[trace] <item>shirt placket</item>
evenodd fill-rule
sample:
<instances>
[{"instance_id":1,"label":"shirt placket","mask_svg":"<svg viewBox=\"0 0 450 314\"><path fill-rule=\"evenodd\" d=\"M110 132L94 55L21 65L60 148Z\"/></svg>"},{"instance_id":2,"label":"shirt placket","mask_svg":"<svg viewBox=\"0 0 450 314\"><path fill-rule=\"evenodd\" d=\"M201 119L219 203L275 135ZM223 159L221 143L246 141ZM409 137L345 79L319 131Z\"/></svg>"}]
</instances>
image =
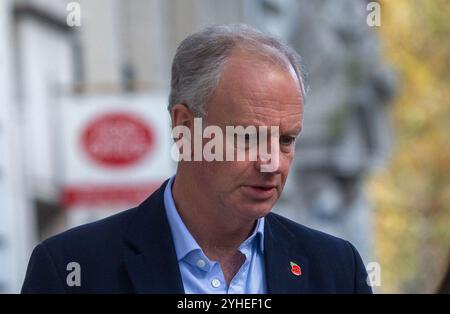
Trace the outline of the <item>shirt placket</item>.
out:
<instances>
[{"instance_id":1,"label":"shirt placket","mask_svg":"<svg viewBox=\"0 0 450 314\"><path fill-rule=\"evenodd\" d=\"M243 264L240 268L237 273L231 281L227 292L229 294L243 294L249 274L248 273L249 266L251 258L251 252L250 245L251 247L251 242L240 248L241 253L245 255L245 260Z\"/></svg>"}]
</instances>

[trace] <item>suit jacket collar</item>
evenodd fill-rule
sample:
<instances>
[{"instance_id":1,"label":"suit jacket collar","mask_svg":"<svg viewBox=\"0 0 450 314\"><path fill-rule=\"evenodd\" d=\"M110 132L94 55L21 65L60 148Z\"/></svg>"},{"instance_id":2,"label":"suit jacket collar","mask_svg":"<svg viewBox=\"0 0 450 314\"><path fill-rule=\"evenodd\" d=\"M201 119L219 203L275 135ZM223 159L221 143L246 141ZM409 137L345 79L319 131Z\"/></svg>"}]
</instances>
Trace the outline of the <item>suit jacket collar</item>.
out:
<instances>
[{"instance_id":1,"label":"suit jacket collar","mask_svg":"<svg viewBox=\"0 0 450 314\"><path fill-rule=\"evenodd\" d=\"M128 224L125 235L125 241L126 245L124 253L125 264L135 292L140 293L184 293L183 285L172 236L164 207L164 190L168 180L162 184L162 186L137 207ZM294 245L295 241L294 237L280 222L276 215L270 214L266 216L264 230L264 249L267 289L268 293L299 293L307 291L308 265L308 259L301 255L300 248ZM299 277L294 275L291 270L290 262L294 262L301 267L302 273Z\"/></svg>"},{"instance_id":2,"label":"suit jacket collar","mask_svg":"<svg viewBox=\"0 0 450 314\"><path fill-rule=\"evenodd\" d=\"M265 233L265 268L267 287L268 293L277 294L291 294L306 293L308 290L308 279L309 275L308 266L308 260L298 240L294 236L279 220L277 215L271 213L266 216ZM301 275L296 275L292 270L291 263L294 263L300 267L301 271Z\"/></svg>"},{"instance_id":3,"label":"suit jacket collar","mask_svg":"<svg viewBox=\"0 0 450 314\"><path fill-rule=\"evenodd\" d=\"M164 189L168 181L165 181L163 185L142 203L137 208L128 226L126 233L126 243L128 244L125 250L125 261L129 276L136 293L184 293L183 285L170 229L165 212L163 199Z\"/></svg>"}]
</instances>

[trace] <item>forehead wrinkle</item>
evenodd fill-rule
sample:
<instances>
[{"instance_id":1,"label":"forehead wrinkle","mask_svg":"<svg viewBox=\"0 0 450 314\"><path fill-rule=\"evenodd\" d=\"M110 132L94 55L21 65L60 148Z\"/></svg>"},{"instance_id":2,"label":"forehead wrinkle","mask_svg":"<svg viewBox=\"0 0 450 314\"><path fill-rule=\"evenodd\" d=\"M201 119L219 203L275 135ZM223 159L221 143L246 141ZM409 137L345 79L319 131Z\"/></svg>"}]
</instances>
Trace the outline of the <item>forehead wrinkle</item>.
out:
<instances>
[{"instance_id":1,"label":"forehead wrinkle","mask_svg":"<svg viewBox=\"0 0 450 314\"><path fill-rule=\"evenodd\" d=\"M301 122L303 115L302 111L299 109L294 112L289 110L281 110L278 108L268 108L261 106L258 108L264 108L261 110L257 110L258 106L254 106L251 110L246 110L240 113L240 119L250 124L263 125L279 125L289 123L294 120L296 124Z\"/></svg>"},{"instance_id":2,"label":"forehead wrinkle","mask_svg":"<svg viewBox=\"0 0 450 314\"><path fill-rule=\"evenodd\" d=\"M293 133L297 130L300 130L302 126L302 116L300 115L298 119L291 115L287 117L279 117L275 119L273 118L267 118L267 115L261 114L257 114L249 117L244 115L232 122L236 125L241 125L245 127L253 125L258 127L259 126L279 126L281 130L285 130ZM296 120L291 123L294 119Z\"/></svg>"},{"instance_id":3,"label":"forehead wrinkle","mask_svg":"<svg viewBox=\"0 0 450 314\"><path fill-rule=\"evenodd\" d=\"M242 101L247 104L259 106L259 104L265 104L270 107L276 108L277 107L281 110L286 110L291 107L298 106L302 107L302 99L300 95L291 96L285 95L281 98L273 93L269 92L265 90L258 91L253 88L249 86L245 86L245 88L235 89L241 92L235 93L235 90L231 90L230 94L230 98L238 103ZM275 106L271 105L275 104Z\"/></svg>"},{"instance_id":4,"label":"forehead wrinkle","mask_svg":"<svg viewBox=\"0 0 450 314\"><path fill-rule=\"evenodd\" d=\"M279 125L284 120L288 119L293 116L298 116L301 121L303 114L303 109L302 104L297 102L293 103L283 103L278 100L274 101L266 101L268 100L259 101L252 99L241 98L236 101L233 99L229 99L234 103L236 108L240 108L239 117L243 118L249 122L260 124L264 125L271 122L274 124L275 120ZM276 103L275 106L272 104Z\"/></svg>"},{"instance_id":5,"label":"forehead wrinkle","mask_svg":"<svg viewBox=\"0 0 450 314\"><path fill-rule=\"evenodd\" d=\"M236 95L230 95L230 100L237 105L247 109L251 111L257 111L259 107L263 110L269 110L278 112L282 113L294 109L298 109L298 111L302 112L302 104L300 98L294 97L287 99L274 98L254 97L236 97Z\"/></svg>"}]
</instances>

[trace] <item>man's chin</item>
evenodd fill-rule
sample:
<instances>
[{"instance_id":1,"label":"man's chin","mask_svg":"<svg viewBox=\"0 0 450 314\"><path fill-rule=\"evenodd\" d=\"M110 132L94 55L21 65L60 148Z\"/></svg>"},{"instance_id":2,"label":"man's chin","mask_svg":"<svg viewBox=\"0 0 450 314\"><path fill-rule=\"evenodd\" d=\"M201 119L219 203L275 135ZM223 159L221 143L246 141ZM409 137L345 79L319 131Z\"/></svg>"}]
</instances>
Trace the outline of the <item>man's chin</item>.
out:
<instances>
[{"instance_id":1,"label":"man's chin","mask_svg":"<svg viewBox=\"0 0 450 314\"><path fill-rule=\"evenodd\" d=\"M255 220L263 217L269 214L271 211L274 204L270 203L271 204L265 203L259 204L252 204L247 206L243 206L240 208L238 210L242 216L246 217L249 219Z\"/></svg>"}]
</instances>

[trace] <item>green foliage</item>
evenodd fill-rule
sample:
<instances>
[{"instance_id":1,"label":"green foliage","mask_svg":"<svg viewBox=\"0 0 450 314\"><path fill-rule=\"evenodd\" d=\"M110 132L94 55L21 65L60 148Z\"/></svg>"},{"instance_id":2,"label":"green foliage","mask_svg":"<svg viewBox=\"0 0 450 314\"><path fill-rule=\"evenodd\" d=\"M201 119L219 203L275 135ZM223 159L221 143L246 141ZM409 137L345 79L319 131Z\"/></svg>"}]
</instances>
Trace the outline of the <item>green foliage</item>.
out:
<instances>
[{"instance_id":1,"label":"green foliage","mask_svg":"<svg viewBox=\"0 0 450 314\"><path fill-rule=\"evenodd\" d=\"M435 292L449 262L450 242L450 24L450 3L446 0L424 1L397 0L395 1L381 1L382 15L379 31L386 56L399 73L401 84L399 93L392 107L392 122L395 134L393 155L387 169L371 180L369 189L376 206L377 255L382 267L382 292Z\"/></svg>"}]
</instances>

